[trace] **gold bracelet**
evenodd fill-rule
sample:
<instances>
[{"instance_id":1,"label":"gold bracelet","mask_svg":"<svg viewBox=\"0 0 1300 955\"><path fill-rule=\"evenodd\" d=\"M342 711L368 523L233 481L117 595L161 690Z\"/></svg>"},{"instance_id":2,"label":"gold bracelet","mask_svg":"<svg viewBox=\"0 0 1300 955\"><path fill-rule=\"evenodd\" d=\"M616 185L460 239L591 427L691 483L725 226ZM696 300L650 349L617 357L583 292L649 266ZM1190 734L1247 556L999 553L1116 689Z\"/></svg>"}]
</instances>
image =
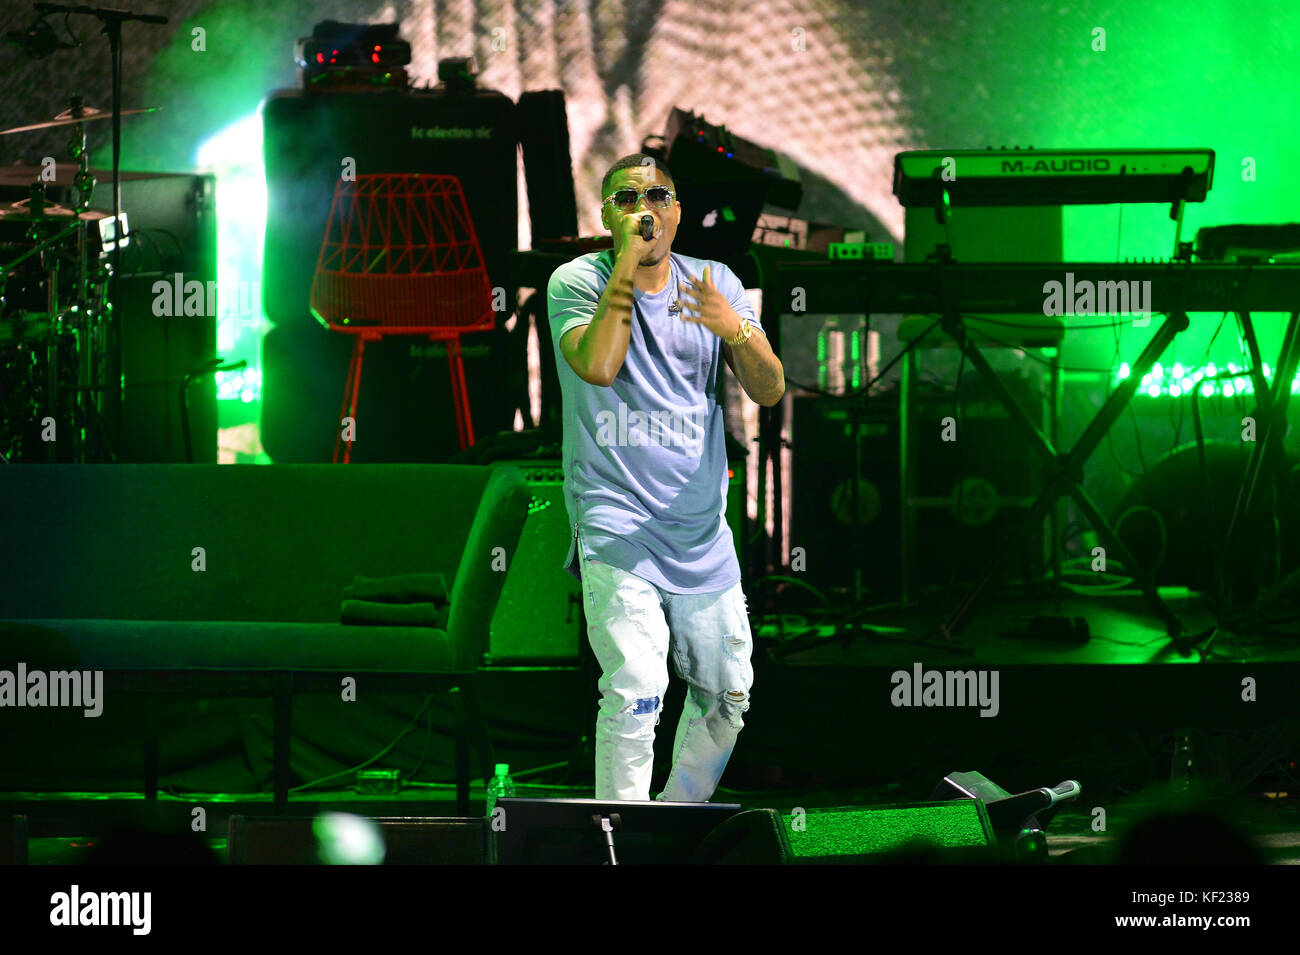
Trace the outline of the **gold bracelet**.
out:
<instances>
[{"instance_id":1,"label":"gold bracelet","mask_svg":"<svg viewBox=\"0 0 1300 955\"><path fill-rule=\"evenodd\" d=\"M747 318L742 318L741 328L734 338L725 340L728 345L737 346L742 344L748 341L752 334L752 326L750 322Z\"/></svg>"}]
</instances>

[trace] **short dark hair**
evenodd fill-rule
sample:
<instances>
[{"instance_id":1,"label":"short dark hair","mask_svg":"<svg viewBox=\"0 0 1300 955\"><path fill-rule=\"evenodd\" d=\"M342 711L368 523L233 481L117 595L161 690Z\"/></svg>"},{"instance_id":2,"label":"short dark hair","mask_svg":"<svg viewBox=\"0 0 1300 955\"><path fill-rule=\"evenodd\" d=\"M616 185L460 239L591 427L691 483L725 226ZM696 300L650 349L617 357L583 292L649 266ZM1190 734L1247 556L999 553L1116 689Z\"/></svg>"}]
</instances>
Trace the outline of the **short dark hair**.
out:
<instances>
[{"instance_id":1,"label":"short dark hair","mask_svg":"<svg viewBox=\"0 0 1300 955\"><path fill-rule=\"evenodd\" d=\"M668 180L670 184L675 185L671 172L663 161L641 153L635 153L623 157L616 161L608 170L602 180L601 192L602 198L608 193L613 176L620 170L648 165L658 169Z\"/></svg>"}]
</instances>

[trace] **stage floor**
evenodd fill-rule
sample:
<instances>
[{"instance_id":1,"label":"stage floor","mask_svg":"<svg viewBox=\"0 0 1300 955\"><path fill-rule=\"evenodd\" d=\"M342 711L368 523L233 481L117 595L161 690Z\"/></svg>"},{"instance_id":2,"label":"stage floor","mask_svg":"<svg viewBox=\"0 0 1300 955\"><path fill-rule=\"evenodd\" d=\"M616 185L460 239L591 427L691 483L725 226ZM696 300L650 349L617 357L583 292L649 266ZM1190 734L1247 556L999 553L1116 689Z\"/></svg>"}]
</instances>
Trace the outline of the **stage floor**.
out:
<instances>
[{"instance_id":1,"label":"stage floor","mask_svg":"<svg viewBox=\"0 0 1300 955\"><path fill-rule=\"evenodd\" d=\"M951 643L940 638L936 627L945 621L965 592L958 588L951 597L938 590L930 591L908 608L890 604L854 609L812 606L802 612L773 615L760 621L755 637L774 644L768 655L792 666L880 666L912 661L920 651L933 661L946 654L956 667L966 658L997 666L1060 664L1077 666L1261 661L1300 663L1300 615L1274 623L1267 633L1252 625L1218 631L1203 649L1180 655L1161 621L1138 590L1122 590L1103 595L1068 595L1058 602L1048 599L990 599L976 603L964 630ZM1215 623L1199 597L1185 588L1161 588L1160 596L1184 624L1184 632L1204 643ZM1087 621L1090 638L1082 645L1022 635L1030 618L1040 614L1079 618Z\"/></svg>"}]
</instances>

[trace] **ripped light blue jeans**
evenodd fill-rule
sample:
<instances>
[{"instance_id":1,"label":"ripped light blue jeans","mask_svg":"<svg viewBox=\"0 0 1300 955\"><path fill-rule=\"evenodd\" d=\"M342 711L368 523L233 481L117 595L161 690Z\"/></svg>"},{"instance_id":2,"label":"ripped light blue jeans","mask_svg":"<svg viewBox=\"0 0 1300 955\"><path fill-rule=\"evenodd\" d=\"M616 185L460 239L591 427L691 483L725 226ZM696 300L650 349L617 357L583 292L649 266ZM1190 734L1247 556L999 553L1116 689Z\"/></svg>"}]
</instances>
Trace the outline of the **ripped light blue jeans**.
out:
<instances>
[{"instance_id":1,"label":"ripped light blue jeans","mask_svg":"<svg viewBox=\"0 0 1300 955\"><path fill-rule=\"evenodd\" d=\"M677 675L688 685L674 744L672 768L659 801L707 802L715 791L744 724L741 714L748 710L753 677L751 660L752 640L741 583L716 594L674 594L635 575L584 556L578 546L589 642L603 673L598 685L601 695L595 735L595 798L601 800L649 800L655 735L668 682L667 655L671 651Z\"/></svg>"}]
</instances>

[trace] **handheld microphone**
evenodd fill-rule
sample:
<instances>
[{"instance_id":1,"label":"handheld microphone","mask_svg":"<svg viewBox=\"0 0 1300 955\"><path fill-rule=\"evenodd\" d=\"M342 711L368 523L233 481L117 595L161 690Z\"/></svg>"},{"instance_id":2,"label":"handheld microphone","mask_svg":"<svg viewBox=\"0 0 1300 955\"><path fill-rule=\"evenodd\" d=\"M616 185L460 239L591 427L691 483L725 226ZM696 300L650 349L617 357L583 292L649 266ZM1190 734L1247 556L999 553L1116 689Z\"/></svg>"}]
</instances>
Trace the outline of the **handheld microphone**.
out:
<instances>
[{"instance_id":1,"label":"handheld microphone","mask_svg":"<svg viewBox=\"0 0 1300 955\"><path fill-rule=\"evenodd\" d=\"M644 240L651 241L654 233L654 221L652 216L643 214L640 225L641 229L641 234Z\"/></svg>"}]
</instances>

